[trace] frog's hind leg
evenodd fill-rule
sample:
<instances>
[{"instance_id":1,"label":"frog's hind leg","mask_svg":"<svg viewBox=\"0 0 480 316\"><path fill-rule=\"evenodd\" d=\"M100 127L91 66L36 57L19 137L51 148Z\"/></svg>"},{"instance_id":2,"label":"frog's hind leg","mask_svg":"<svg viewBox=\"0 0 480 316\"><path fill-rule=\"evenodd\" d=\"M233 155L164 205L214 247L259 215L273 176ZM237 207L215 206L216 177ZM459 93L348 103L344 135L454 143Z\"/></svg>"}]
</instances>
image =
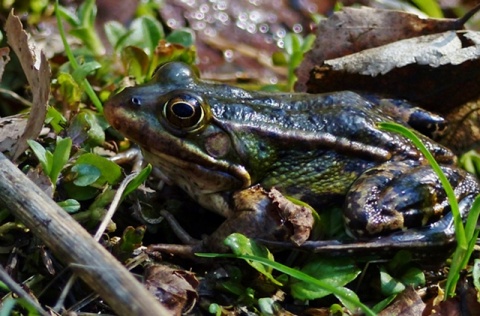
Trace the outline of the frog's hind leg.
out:
<instances>
[{"instance_id":1,"label":"frog's hind leg","mask_svg":"<svg viewBox=\"0 0 480 316\"><path fill-rule=\"evenodd\" d=\"M449 212L439 220L422 227L409 229L396 232L384 237L380 237L372 243L385 246L389 248L418 250L420 254L422 249L432 249L437 248L447 250L446 246L449 245L453 247L456 243L455 236L454 220L452 212ZM459 201L459 207L462 218L466 218L475 198L475 195L471 194Z\"/></svg>"},{"instance_id":2,"label":"frog's hind leg","mask_svg":"<svg viewBox=\"0 0 480 316\"><path fill-rule=\"evenodd\" d=\"M389 235L378 237L363 241L351 241L342 243L337 241L308 241L301 245L299 248L304 250L331 256L350 256L355 255L357 259L364 257L370 260L377 258L385 259L393 256L401 250L406 250L410 252L415 259L438 259L440 263L450 256L456 244L453 217L450 212L440 220L424 227L416 228L402 231L398 231Z\"/></svg>"},{"instance_id":3,"label":"frog's hind leg","mask_svg":"<svg viewBox=\"0 0 480 316\"><path fill-rule=\"evenodd\" d=\"M368 261L370 260L391 258L401 250L409 251L414 259L419 260L423 260L427 259L442 262L451 255L456 244L453 215L449 212L445 217L427 226L405 230L395 232L385 236L375 237L368 240L342 242L335 240L310 240L298 246L283 242L281 243L268 240L259 240L264 244L271 247L280 247L298 249L309 251L327 256L353 256L360 260L364 259Z\"/></svg>"},{"instance_id":4,"label":"frog's hind leg","mask_svg":"<svg viewBox=\"0 0 480 316\"><path fill-rule=\"evenodd\" d=\"M397 231L401 231L406 234L406 230L415 229L423 232L440 230L449 235L448 227L451 223L450 206L445 192L437 176L430 166L408 161L391 161L368 170L355 181L346 197L344 212L347 230L354 236L361 239L387 235ZM479 191L479 185L473 176L458 168L447 166L442 169L453 188L462 213L465 217Z\"/></svg>"},{"instance_id":5,"label":"frog's hind leg","mask_svg":"<svg viewBox=\"0 0 480 316\"><path fill-rule=\"evenodd\" d=\"M453 251L456 244L453 213L449 212L439 220L422 227L399 231L386 236L382 236L367 243L370 252L388 252L395 253L400 250L406 250L410 251L415 259L428 259L439 258L445 259L449 257ZM459 201L459 207L462 218L466 218L475 198L475 194L469 194Z\"/></svg>"}]
</instances>

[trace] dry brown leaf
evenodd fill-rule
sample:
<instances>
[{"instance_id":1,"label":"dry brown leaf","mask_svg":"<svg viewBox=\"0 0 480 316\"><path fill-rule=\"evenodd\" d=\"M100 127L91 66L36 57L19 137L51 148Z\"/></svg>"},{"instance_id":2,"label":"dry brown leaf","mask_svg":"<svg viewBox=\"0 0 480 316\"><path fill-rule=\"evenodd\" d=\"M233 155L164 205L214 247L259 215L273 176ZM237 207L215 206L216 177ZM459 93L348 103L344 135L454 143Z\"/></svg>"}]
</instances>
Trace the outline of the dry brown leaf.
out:
<instances>
[{"instance_id":1,"label":"dry brown leaf","mask_svg":"<svg viewBox=\"0 0 480 316\"><path fill-rule=\"evenodd\" d=\"M25 129L27 122L27 117L21 114L21 115L10 116L4 118L0 118L0 152L4 153L7 152L11 153Z\"/></svg>"},{"instance_id":2,"label":"dry brown leaf","mask_svg":"<svg viewBox=\"0 0 480 316\"><path fill-rule=\"evenodd\" d=\"M414 64L435 68L446 65L458 65L470 60L474 60L478 58L480 53L480 33L467 31L462 31L459 33L451 31L441 33L423 36L397 41L393 43L376 48L364 50L360 52L339 58L326 60L324 65L329 66L332 71L344 71L350 73L373 76L383 75L395 69ZM462 43L462 39L471 41L472 45L464 47Z\"/></svg>"},{"instance_id":3,"label":"dry brown leaf","mask_svg":"<svg viewBox=\"0 0 480 316\"><path fill-rule=\"evenodd\" d=\"M407 99L426 109L445 114L455 111L460 106L469 101L477 98L480 94L480 33L471 31L449 31L442 33L417 37L399 41L379 47L365 50L351 55L325 61L320 65L313 68L311 79L308 83L309 91L317 93L342 90L353 90L390 96L400 99Z\"/></svg>"},{"instance_id":4,"label":"dry brown leaf","mask_svg":"<svg viewBox=\"0 0 480 316\"><path fill-rule=\"evenodd\" d=\"M38 65L35 54L28 44L28 38L27 34L23 29L19 18L13 14L13 9L7 19L5 26L6 35L8 44L16 54L19 60L32 92L32 106L27 124L23 133L16 145L13 154L14 161L28 146L26 141L37 137L41 131L46 115L48 101L50 90L50 67L44 54L40 52L40 59Z\"/></svg>"},{"instance_id":5,"label":"dry brown leaf","mask_svg":"<svg viewBox=\"0 0 480 316\"><path fill-rule=\"evenodd\" d=\"M144 276L145 278L145 287L174 315L182 315L182 313L188 313L195 304L198 297L196 289L199 283L194 274L188 271L177 269L164 265L150 265L145 270Z\"/></svg>"},{"instance_id":6,"label":"dry brown leaf","mask_svg":"<svg viewBox=\"0 0 480 316\"><path fill-rule=\"evenodd\" d=\"M39 168L34 168L36 169L30 169L27 173L27 177L34 183L46 194L52 198L53 198L54 194L53 185L50 178Z\"/></svg>"},{"instance_id":7,"label":"dry brown leaf","mask_svg":"<svg viewBox=\"0 0 480 316\"><path fill-rule=\"evenodd\" d=\"M377 315L382 316L393 315L406 316L421 316L426 306L419 295L415 291L412 287L407 287L404 291L397 296L392 304Z\"/></svg>"},{"instance_id":8,"label":"dry brown leaf","mask_svg":"<svg viewBox=\"0 0 480 316\"><path fill-rule=\"evenodd\" d=\"M6 64L10 61L10 55L9 57L10 49L8 47L4 47L0 48L0 82L3 76L3 73L5 69Z\"/></svg>"},{"instance_id":9,"label":"dry brown leaf","mask_svg":"<svg viewBox=\"0 0 480 316\"><path fill-rule=\"evenodd\" d=\"M473 148L478 148L480 145L480 100L477 100L468 102L461 106L455 111L444 116L449 123L449 128L443 137L437 140L458 154L463 153Z\"/></svg>"},{"instance_id":10,"label":"dry brown leaf","mask_svg":"<svg viewBox=\"0 0 480 316\"><path fill-rule=\"evenodd\" d=\"M462 274L458 283L456 291L457 295L439 303L438 305L434 305L436 301L432 300L427 302L427 306L424 312L424 315L452 316L453 315L480 315L480 304L477 299L477 291L469 278Z\"/></svg>"},{"instance_id":11,"label":"dry brown leaf","mask_svg":"<svg viewBox=\"0 0 480 316\"><path fill-rule=\"evenodd\" d=\"M314 220L311 209L305 206L302 206L295 204L283 196L279 191L273 188L270 191L268 196L272 199L272 203L278 208L278 211L284 225L292 225L293 233L290 239L295 245L302 245L309 237L314 224Z\"/></svg>"},{"instance_id":12,"label":"dry brown leaf","mask_svg":"<svg viewBox=\"0 0 480 316\"><path fill-rule=\"evenodd\" d=\"M355 8L345 7L342 11L335 13L328 19L321 22L317 29L315 42L311 51L307 53L301 65L297 71L298 80L295 89L299 91L307 91L307 82L310 78L310 72L314 66L320 65L326 60L344 56L370 48L376 47L404 39L458 29L458 21L451 19L424 19L409 13L397 11L375 9L364 7L359 9Z\"/></svg>"},{"instance_id":13,"label":"dry brown leaf","mask_svg":"<svg viewBox=\"0 0 480 316\"><path fill-rule=\"evenodd\" d=\"M346 90L362 91L389 96L400 99L405 98L423 108L443 114L449 113L465 103L475 99L480 95L480 63L479 59L480 49L479 43L480 33L469 31L455 31L461 27L460 20L448 19L421 19L414 15L402 12L364 8L360 9L345 8L344 11L334 14L331 18L320 24L315 46L307 55L297 73L300 78L296 88L301 91L317 93Z\"/></svg>"}]
</instances>

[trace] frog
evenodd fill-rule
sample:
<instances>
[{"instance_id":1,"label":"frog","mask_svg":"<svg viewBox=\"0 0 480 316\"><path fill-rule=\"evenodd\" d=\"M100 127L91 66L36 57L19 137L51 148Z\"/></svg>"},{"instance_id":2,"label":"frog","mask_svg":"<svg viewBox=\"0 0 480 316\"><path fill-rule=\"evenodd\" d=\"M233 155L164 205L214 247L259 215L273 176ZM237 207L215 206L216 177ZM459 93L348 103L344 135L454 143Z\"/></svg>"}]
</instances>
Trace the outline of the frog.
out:
<instances>
[{"instance_id":1,"label":"frog","mask_svg":"<svg viewBox=\"0 0 480 316\"><path fill-rule=\"evenodd\" d=\"M320 94L250 91L237 86L200 79L193 67L180 62L170 62L158 68L150 81L145 84L126 88L108 100L104 108L105 117L112 127L140 146L145 159L159 169L168 182L179 187L202 206L227 218L231 218L236 211L231 199L235 193L257 185L267 189L274 188L286 196L292 197L308 204L320 214L327 208L334 206L342 210L346 232L356 240L386 240L386 245L409 245L413 241L438 241L441 234L449 241L453 238L453 219L445 192L438 178L423 155L412 142L400 134L380 129L379 124L383 122L393 122L412 128L435 158L453 187L462 215L466 216L480 187L475 177L456 166L456 156L448 149L431 139L448 127L448 123L440 116L412 105L407 101L349 91L342 91Z\"/></svg>"}]
</instances>

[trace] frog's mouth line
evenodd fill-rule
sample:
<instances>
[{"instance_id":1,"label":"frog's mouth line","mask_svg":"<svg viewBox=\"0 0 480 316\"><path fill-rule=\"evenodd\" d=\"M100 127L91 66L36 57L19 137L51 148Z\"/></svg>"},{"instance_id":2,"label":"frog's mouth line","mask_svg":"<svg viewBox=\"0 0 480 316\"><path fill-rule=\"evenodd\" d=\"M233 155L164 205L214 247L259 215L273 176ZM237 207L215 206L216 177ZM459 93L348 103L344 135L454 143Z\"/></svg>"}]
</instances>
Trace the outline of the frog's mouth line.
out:
<instances>
[{"instance_id":1,"label":"frog's mouth line","mask_svg":"<svg viewBox=\"0 0 480 316\"><path fill-rule=\"evenodd\" d=\"M161 171L165 173L173 183L178 183L175 178L181 176L188 177L189 181L204 193L211 193L236 189L246 188L252 186L250 174L244 167L239 165L235 165L222 161L209 161L205 159L200 160L205 164L195 162L182 160L168 154L154 150L143 150L145 159L155 165L160 167Z\"/></svg>"}]
</instances>

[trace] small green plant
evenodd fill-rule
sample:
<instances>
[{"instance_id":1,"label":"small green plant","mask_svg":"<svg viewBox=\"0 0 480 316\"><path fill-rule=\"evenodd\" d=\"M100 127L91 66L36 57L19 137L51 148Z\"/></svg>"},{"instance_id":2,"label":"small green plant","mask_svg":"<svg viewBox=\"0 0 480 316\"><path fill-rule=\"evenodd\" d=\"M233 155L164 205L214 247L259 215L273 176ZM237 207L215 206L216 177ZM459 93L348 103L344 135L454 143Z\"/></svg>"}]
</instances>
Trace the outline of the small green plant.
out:
<instances>
[{"instance_id":1,"label":"small green plant","mask_svg":"<svg viewBox=\"0 0 480 316\"><path fill-rule=\"evenodd\" d=\"M72 28L69 33L81 40L88 50L96 56L102 56L105 52L105 48L95 28L95 22L97 11L95 0L85 0L78 8L75 13L72 12L58 5L58 0L56 3L56 11L57 17L62 17Z\"/></svg>"},{"instance_id":2,"label":"small green plant","mask_svg":"<svg viewBox=\"0 0 480 316\"><path fill-rule=\"evenodd\" d=\"M0 308L0 315L6 315L4 316L11 315L22 315L35 316L39 315L39 313L36 308L32 306L29 302L22 298L11 298L11 297L2 301L2 305ZM16 310L16 306L26 310L26 314L21 314Z\"/></svg>"},{"instance_id":3,"label":"small green plant","mask_svg":"<svg viewBox=\"0 0 480 316\"><path fill-rule=\"evenodd\" d=\"M182 61L189 64L193 64L196 56L195 50L193 46L195 37L193 31L189 29L178 29L173 31L166 37L162 25L156 20L149 16L141 16L132 21L128 29L121 24L114 21L108 22L105 26L105 30L109 41L118 56L119 55L124 67L129 75L134 77L137 83L143 83L149 80L158 66L169 61Z\"/></svg>"},{"instance_id":4,"label":"small green plant","mask_svg":"<svg viewBox=\"0 0 480 316\"><path fill-rule=\"evenodd\" d=\"M59 176L62 170L67 162L69 158L72 144L72 140L69 138L62 139L61 137L57 137L55 149L54 149L53 153L45 148L40 144L32 139L27 141L30 147L35 154L39 161L42 166L44 172L49 178L53 186L55 187Z\"/></svg>"},{"instance_id":5,"label":"small green plant","mask_svg":"<svg viewBox=\"0 0 480 316\"><path fill-rule=\"evenodd\" d=\"M467 171L478 176L480 175L480 154L476 151L474 150L470 150L462 155L459 160L459 165L465 169Z\"/></svg>"},{"instance_id":6,"label":"small green plant","mask_svg":"<svg viewBox=\"0 0 480 316\"><path fill-rule=\"evenodd\" d=\"M219 257L226 258L236 258L243 259L258 271L266 276L270 280L275 280L276 283L280 282L272 276L271 271L274 269L302 282L304 284L297 283L297 287L292 294L306 295L303 299L312 298L316 298L331 294L335 295L342 303L346 307L352 311L359 307L367 315L375 315L375 313L360 301L358 297L355 293L344 286L356 277L359 274L355 267L347 265L342 266L335 274L331 272L335 270L334 266L340 263L336 261L332 264L326 264L325 260L313 261L304 267L305 271L313 274L313 276L297 269L294 269L274 261L270 252L264 247L257 244L253 241L240 234L236 233L231 235L225 240L225 244L231 248L234 254L200 253L195 254L200 257L215 258ZM307 288L313 289L312 293Z\"/></svg>"},{"instance_id":7,"label":"small green plant","mask_svg":"<svg viewBox=\"0 0 480 316\"><path fill-rule=\"evenodd\" d=\"M233 233L225 239L224 243L236 254L246 254L260 257L268 259L274 261L273 256L271 252L265 247L258 244L252 240L241 234L237 233ZM273 277L272 272L272 268L259 263L254 261L248 261L247 259L247 263L273 283L281 286L282 284Z\"/></svg>"},{"instance_id":8,"label":"small green plant","mask_svg":"<svg viewBox=\"0 0 480 316\"><path fill-rule=\"evenodd\" d=\"M145 182L153 169L152 165L150 164L149 164L139 172L135 177L135 178L130 181L126 187L122 195L122 199L124 199L127 195L131 193L135 190L142 184Z\"/></svg>"},{"instance_id":9,"label":"small green plant","mask_svg":"<svg viewBox=\"0 0 480 316\"><path fill-rule=\"evenodd\" d=\"M117 22L109 22L105 24L105 31L108 39L114 50L113 56L104 56L105 49L95 30L96 5L94 0L89 0L83 3L75 14L59 5L57 0L55 4L55 11L58 27L65 49L71 70L62 66L63 72L59 74L57 81L65 92L71 91L75 93L63 93L65 98L74 99L78 102L76 95L85 92L99 113L103 113L103 106L87 79L89 75L96 74L98 78L107 79L117 70L112 67L117 61L121 61L125 70L124 77L129 76L134 77L137 84L143 83L149 80L158 66L169 61L181 61L191 64L195 61L196 53L194 46L194 32L189 29L176 29L166 36L162 24L149 14L140 16L132 21L128 29ZM78 38L82 43L83 48L73 52L67 41L62 20L67 22L72 28L70 34ZM158 3L151 2L146 8L149 13ZM65 99L65 103L70 104L69 100Z\"/></svg>"},{"instance_id":10,"label":"small green plant","mask_svg":"<svg viewBox=\"0 0 480 316\"><path fill-rule=\"evenodd\" d=\"M101 114L103 111L103 107L100 101L86 77L86 75L91 73L92 71L101 67L98 63L94 61L85 63L81 65L78 63L67 41L65 32L61 18L65 18L71 22L75 20L69 13L58 4L58 0L55 1L55 12L57 20L58 29L63 42L66 54L75 75L76 82L85 89L85 91L94 105ZM95 46L96 38L95 40L96 35L92 35L90 34L96 30L90 28L94 21L96 13L95 0L88 0L84 5L78 17L79 22L83 27L76 33L84 35L80 38L85 41L93 41L87 45L90 46Z\"/></svg>"},{"instance_id":11,"label":"small green plant","mask_svg":"<svg viewBox=\"0 0 480 316\"><path fill-rule=\"evenodd\" d=\"M272 56L273 64L279 66L287 66L287 85L288 91L293 91L293 87L297 78L296 77L294 72L303 60L303 56L311 47L316 37L312 34L307 35L305 38L298 34L292 33L288 33L284 39L284 47L283 51L276 52Z\"/></svg>"},{"instance_id":12,"label":"small green plant","mask_svg":"<svg viewBox=\"0 0 480 316\"><path fill-rule=\"evenodd\" d=\"M117 184L122 177L121 168L113 162L105 158L92 153L84 153L75 158L71 168L65 169L65 177L63 183L63 187L68 194L68 196L77 200L86 200L94 198L108 187Z\"/></svg>"},{"instance_id":13,"label":"small green plant","mask_svg":"<svg viewBox=\"0 0 480 316\"><path fill-rule=\"evenodd\" d=\"M380 292L387 297L375 305L372 309L377 312L381 311L389 305L397 296L399 294L405 290L407 285L413 287L422 286L426 283L425 276L422 270L415 266L412 260L411 252L406 251L399 251L392 260L380 266Z\"/></svg>"}]
</instances>

